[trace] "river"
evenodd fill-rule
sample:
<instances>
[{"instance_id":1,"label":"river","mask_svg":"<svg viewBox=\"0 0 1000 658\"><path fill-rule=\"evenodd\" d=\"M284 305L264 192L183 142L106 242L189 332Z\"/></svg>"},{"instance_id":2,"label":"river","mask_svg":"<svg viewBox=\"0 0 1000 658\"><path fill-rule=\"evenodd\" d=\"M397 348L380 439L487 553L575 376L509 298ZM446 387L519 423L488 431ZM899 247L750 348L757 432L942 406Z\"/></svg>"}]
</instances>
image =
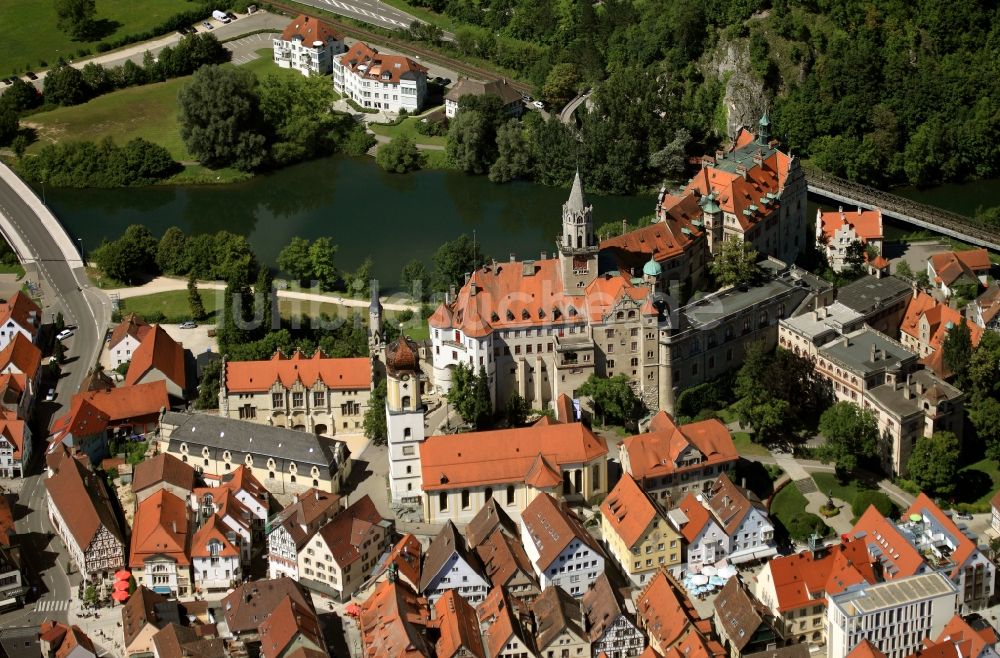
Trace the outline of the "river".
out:
<instances>
[{"instance_id":1,"label":"river","mask_svg":"<svg viewBox=\"0 0 1000 658\"><path fill-rule=\"evenodd\" d=\"M522 182L496 186L483 176L469 176L455 171L429 170L400 176L380 171L372 158L335 156L289 167L239 184L212 186L155 186L139 188L97 189L46 188L46 200L73 236L80 238L88 252L105 238L114 239L130 224L143 223L158 237L171 225L190 233L224 230L246 235L261 261L273 265L282 247L294 236L310 239L328 235L339 245L338 264L347 270L356 267L368 256L373 257L375 274L386 289L397 285L401 266L414 257L427 261L439 245L464 233L475 234L485 253L499 260L513 254L522 259L553 251L568 190ZM1000 205L1000 182L993 180L921 190L902 188L895 193L971 216L979 205ZM656 202L652 196L608 197L590 194L596 225L625 218L631 221L652 213ZM886 227L889 239L911 229L902 225ZM810 203L810 217L814 216L816 204Z\"/></svg>"}]
</instances>

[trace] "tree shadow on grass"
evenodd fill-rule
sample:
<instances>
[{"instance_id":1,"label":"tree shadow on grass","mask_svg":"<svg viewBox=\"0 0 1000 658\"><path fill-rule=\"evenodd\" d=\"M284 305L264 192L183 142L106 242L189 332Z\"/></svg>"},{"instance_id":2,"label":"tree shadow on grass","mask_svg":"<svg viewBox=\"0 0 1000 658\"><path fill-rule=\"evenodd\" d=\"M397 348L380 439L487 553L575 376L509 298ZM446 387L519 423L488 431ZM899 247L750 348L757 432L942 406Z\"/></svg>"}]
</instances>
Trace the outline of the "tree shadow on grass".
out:
<instances>
[{"instance_id":1,"label":"tree shadow on grass","mask_svg":"<svg viewBox=\"0 0 1000 658\"><path fill-rule=\"evenodd\" d=\"M956 501L967 503L975 502L992 491L993 487L993 481L989 474L977 469L969 468L959 472L956 477Z\"/></svg>"},{"instance_id":2,"label":"tree shadow on grass","mask_svg":"<svg viewBox=\"0 0 1000 658\"><path fill-rule=\"evenodd\" d=\"M77 40L84 42L101 40L111 35L122 26L121 22L105 18L100 18L90 22L84 31Z\"/></svg>"}]
</instances>

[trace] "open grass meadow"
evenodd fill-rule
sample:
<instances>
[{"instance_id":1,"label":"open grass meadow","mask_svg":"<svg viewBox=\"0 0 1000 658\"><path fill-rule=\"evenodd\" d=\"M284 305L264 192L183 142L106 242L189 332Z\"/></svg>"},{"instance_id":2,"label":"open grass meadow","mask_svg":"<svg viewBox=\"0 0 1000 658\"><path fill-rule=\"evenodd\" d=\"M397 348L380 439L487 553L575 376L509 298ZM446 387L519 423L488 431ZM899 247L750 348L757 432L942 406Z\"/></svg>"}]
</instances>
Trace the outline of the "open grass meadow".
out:
<instances>
[{"instance_id":1,"label":"open grass meadow","mask_svg":"<svg viewBox=\"0 0 1000 658\"><path fill-rule=\"evenodd\" d=\"M197 3L186 0L101 0L97 4L98 38L85 42L74 41L59 29L54 4L51 0L0 0L0 75L4 76L23 73L27 70L37 71L51 67L62 57L66 60L78 59L80 49L87 49L96 54L95 48L98 43L148 31L179 13L197 8Z\"/></svg>"},{"instance_id":2,"label":"open grass meadow","mask_svg":"<svg viewBox=\"0 0 1000 658\"><path fill-rule=\"evenodd\" d=\"M407 136L415 143L442 146L446 144L446 137L440 136L425 136L419 133L416 128L421 119L414 117L409 117L401 122L397 125L390 125L374 123L368 125L370 130L376 134L387 136L391 138L403 135Z\"/></svg>"},{"instance_id":3,"label":"open grass meadow","mask_svg":"<svg viewBox=\"0 0 1000 658\"><path fill-rule=\"evenodd\" d=\"M162 312L163 322L170 323L180 323L191 319L190 309L187 290L179 290L156 293L121 300L122 314L134 313L152 322L154 318L159 318ZM203 305L209 317L205 320L204 324L214 324L218 313L221 307L221 291L209 290L200 290Z\"/></svg>"}]
</instances>

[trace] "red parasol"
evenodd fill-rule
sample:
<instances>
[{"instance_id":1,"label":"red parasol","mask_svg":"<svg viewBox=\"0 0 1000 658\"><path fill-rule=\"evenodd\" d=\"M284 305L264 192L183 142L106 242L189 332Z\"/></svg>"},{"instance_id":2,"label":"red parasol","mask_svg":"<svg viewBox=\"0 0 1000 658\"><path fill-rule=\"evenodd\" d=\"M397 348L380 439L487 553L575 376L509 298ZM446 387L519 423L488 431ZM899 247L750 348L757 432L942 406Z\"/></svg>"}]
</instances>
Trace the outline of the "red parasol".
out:
<instances>
[{"instance_id":1,"label":"red parasol","mask_svg":"<svg viewBox=\"0 0 1000 658\"><path fill-rule=\"evenodd\" d=\"M128 592L123 590L117 590L112 593L111 597L117 602L122 603L128 600L129 596Z\"/></svg>"},{"instance_id":2,"label":"red parasol","mask_svg":"<svg viewBox=\"0 0 1000 658\"><path fill-rule=\"evenodd\" d=\"M354 603L350 603L346 608L346 613L351 616L358 616L361 614L361 610L359 606Z\"/></svg>"},{"instance_id":3,"label":"red parasol","mask_svg":"<svg viewBox=\"0 0 1000 658\"><path fill-rule=\"evenodd\" d=\"M126 581L131 577L131 573L128 570L122 569L115 573L114 577L116 581Z\"/></svg>"},{"instance_id":4,"label":"red parasol","mask_svg":"<svg viewBox=\"0 0 1000 658\"><path fill-rule=\"evenodd\" d=\"M113 587L115 591L125 591L127 592L130 586L129 582L126 580L119 580L115 582Z\"/></svg>"}]
</instances>

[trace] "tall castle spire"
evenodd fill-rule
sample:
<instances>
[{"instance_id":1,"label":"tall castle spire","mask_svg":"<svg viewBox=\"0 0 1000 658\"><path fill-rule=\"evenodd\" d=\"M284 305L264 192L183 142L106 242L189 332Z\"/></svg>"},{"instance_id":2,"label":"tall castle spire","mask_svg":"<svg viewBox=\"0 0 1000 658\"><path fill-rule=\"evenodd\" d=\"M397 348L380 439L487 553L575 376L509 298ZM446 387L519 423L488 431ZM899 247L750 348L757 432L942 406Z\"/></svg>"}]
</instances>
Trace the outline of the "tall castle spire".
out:
<instances>
[{"instance_id":1,"label":"tall castle spire","mask_svg":"<svg viewBox=\"0 0 1000 658\"><path fill-rule=\"evenodd\" d=\"M568 295L583 294L585 286L597 276L597 255L599 247L594 232L592 212L594 208L586 203L581 175L577 169L569 196L562 208L562 232L557 244L563 278L563 285Z\"/></svg>"}]
</instances>

